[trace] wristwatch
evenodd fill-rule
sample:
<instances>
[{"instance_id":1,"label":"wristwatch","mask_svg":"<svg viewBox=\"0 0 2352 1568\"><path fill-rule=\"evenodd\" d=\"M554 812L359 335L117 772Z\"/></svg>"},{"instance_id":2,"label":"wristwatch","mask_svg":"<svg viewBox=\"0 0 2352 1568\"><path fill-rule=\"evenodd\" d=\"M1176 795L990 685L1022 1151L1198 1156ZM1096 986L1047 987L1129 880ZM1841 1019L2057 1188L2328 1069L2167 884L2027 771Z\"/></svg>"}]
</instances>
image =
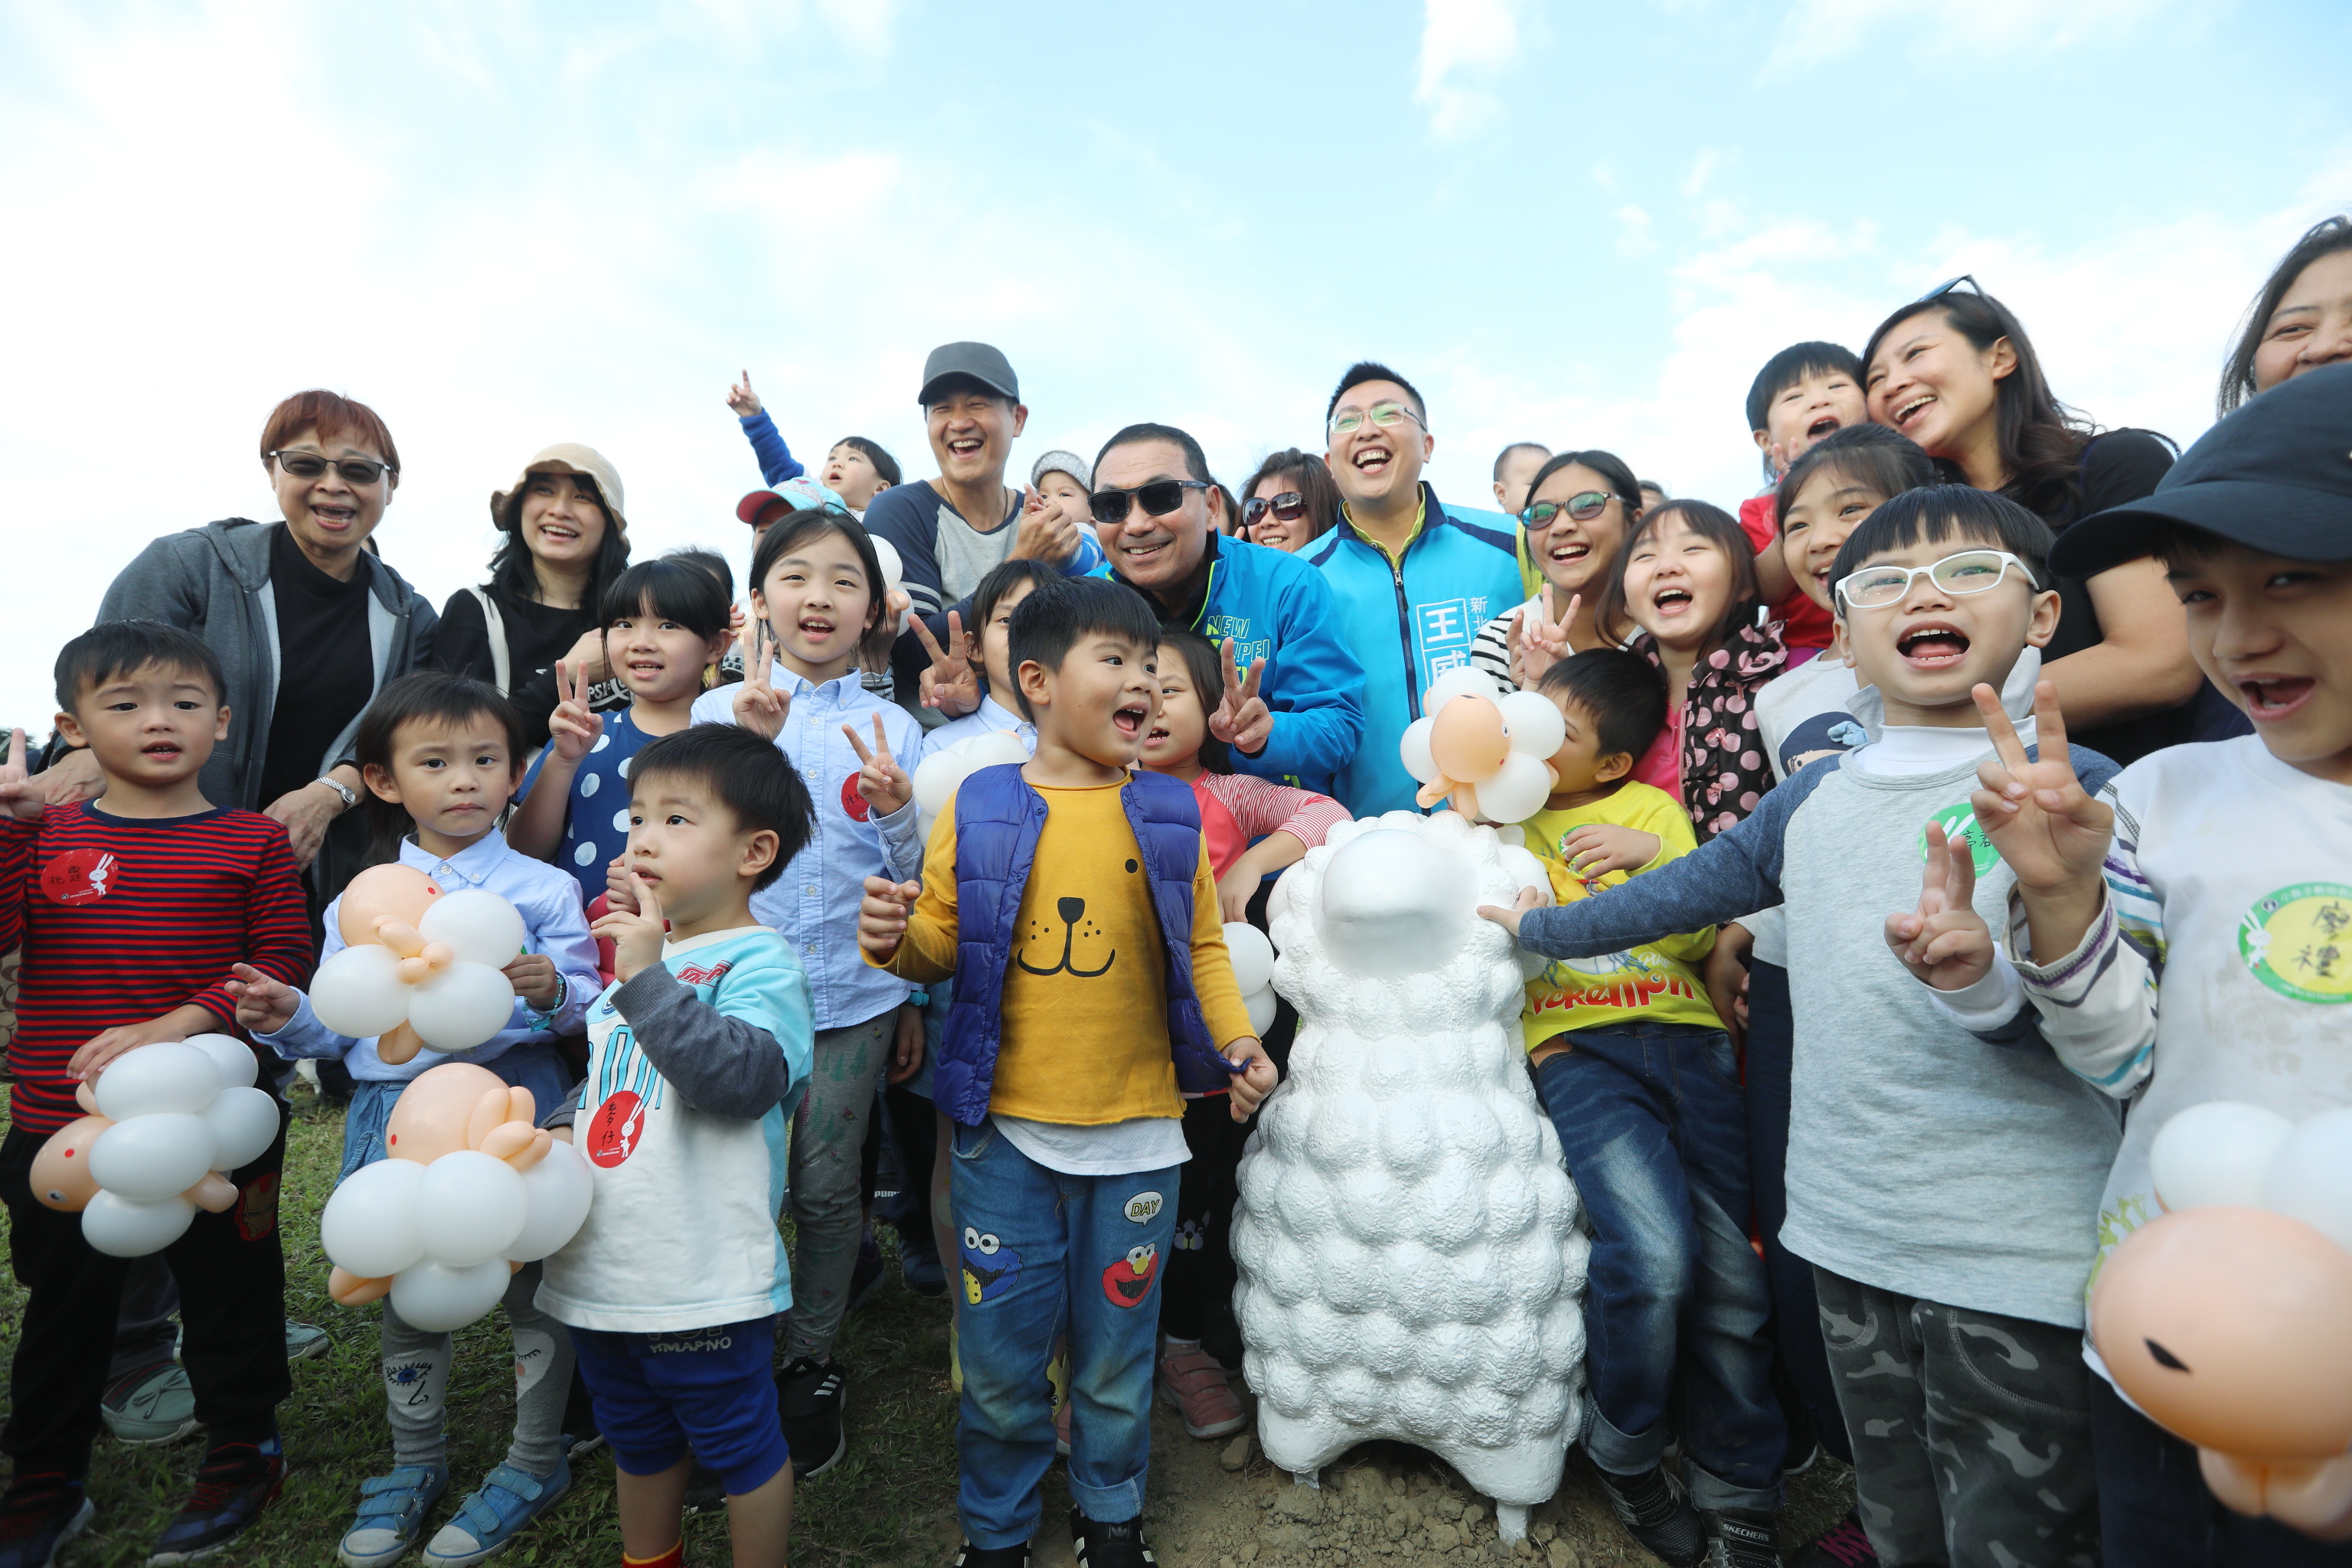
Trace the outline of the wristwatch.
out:
<instances>
[{"instance_id":1,"label":"wristwatch","mask_svg":"<svg viewBox=\"0 0 2352 1568\"><path fill-rule=\"evenodd\" d=\"M341 799L342 808L347 811L357 805L359 797L356 792L331 775L323 775L312 782L325 785L333 790Z\"/></svg>"}]
</instances>

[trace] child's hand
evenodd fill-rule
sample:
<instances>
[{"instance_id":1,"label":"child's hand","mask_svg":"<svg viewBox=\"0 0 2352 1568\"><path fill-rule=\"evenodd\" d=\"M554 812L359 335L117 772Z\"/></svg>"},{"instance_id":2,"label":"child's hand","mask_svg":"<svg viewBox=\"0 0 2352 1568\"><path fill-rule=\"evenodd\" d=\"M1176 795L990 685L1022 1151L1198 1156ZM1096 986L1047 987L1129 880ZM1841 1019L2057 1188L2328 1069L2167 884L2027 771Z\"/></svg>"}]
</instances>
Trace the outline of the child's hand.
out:
<instances>
[{"instance_id":1,"label":"child's hand","mask_svg":"<svg viewBox=\"0 0 2352 1568\"><path fill-rule=\"evenodd\" d=\"M950 610L947 618L949 639L944 648L933 636L925 621L918 616L911 627L932 661L919 680L922 706L936 708L952 717L977 711L981 702L980 672L974 658L974 638L962 629L960 612Z\"/></svg>"},{"instance_id":2,"label":"child's hand","mask_svg":"<svg viewBox=\"0 0 2352 1568\"><path fill-rule=\"evenodd\" d=\"M614 973L625 984L641 971L660 962L667 928L653 885L632 874L635 910L611 909L591 927L592 934L614 943Z\"/></svg>"},{"instance_id":3,"label":"child's hand","mask_svg":"<svg viewBox=\"0 0 2352 1568\"><path fill-rule=\"evenodd\" d=\"M740 418L753 417L762 411L762 404L751 388L747 369L739 384L732 384L727 397L728 406Z\"/></svg>"},{"instance_id":4,"label":"child's hand","mask_svg":"<svg viewBox=\"0 0 2352 1568\"><path fill-rule=\"evenodd\" d=\"M744 679L736 687L730 708L735 723L772 741L781 732L789 712L790 699L772 685L772 643L765 619L754 617L738 636L744 660Z\"/></svg>"},{"instance_id":5,"label":"child's hand","mask_svg":"<svg viewBox=\"0 0 2352 1568\"><path fill-rule=\"evenodd\" d=\"M911 798L911 779L895 760L887 743L880 714L872 715L874 747L869 752L851 725L844 724L841 729L864 765L855 782L858 793L877 816L887 816L903 808Z\"/></svg>"},{"instance_id":6,"label":"child's hand","mask_svg":"<svg viewBox=\"0 0 2352 1568\"><path fill-rule=\"evenodd\" d=\"M896 952L907 928L909 910L921 892L920 882L893 883L880 877L866 878L858 921L859 946L878 960L887 960Z\"/></svg>"},{"instance_id":7,"label":"child's hand","mask_svg":"<svg viewBox=\"0 0 2352 1568\"><path fill-rule=\"evenodd\" d=\"M20 728L10 731L8 754L5 763L0 763L0 807L18 820L31 821L39 819L46 804L46 790L32 782L26 764L26 732Z\"/></svg>"},{"instance_id":8,"label":"child's hand","mask_svg":"<svg viewBox=\"0 0 2352 1568\"><path fill-rule=\"evenodd\" d=\"M1973 855L1966 850L1955 853L1941 824L1930 822L1926 830L1927 851L1921 897L1915 912L1887 916L1885 933L1890 948L1914 975L1937 991L1962 991L1991 971L1994 951L1990 928L1972 906L1975 875Z\"/></svg>"},{"instance_id":9,"label":"child's hand","mask_svg":"<svg viewBox=\"0 0 2352 1568\"><path fill-rule=\"evenodd\" d=\"M588 707L586 666L564 658L556 665L558 704L550 718L550 731L556 758L574 767L588 753L603 732L603 720Z\"/></svg>"},{"instance_id":10,"label":"child's hand","mask_svg":"<svg viewBox=\"0 0 2352 1568\"><path fill-rule=\"evenodd\" d=\"M1246 923L1248 906L1262 882L1262 876L1255 868L1238 862L1216 883L1223 923Z\"/></svg>"},{"instance_id":11,"label":"child's hand","mask_svg":"<svg viewBox=\"0 0 2352 1568\"><path fill-rule=\"evenodd\" d=\"M1229 1076L1231 1114L1235 1121L1244 1121L1255 1112L1277 1084L1278 1074L1260 1038L1247 1036L1228 1044L1223 1054L1230 1060L1244 1063L1244 1072Z\"/></svg>"},{"instance_id":12,"label":"child's hand","mask_svg":"<svg viewBox=\"0 0 2352 1568\"><path fill-rule=\"evenodd\" d=\"M1972 692L1994 743L1997 758L1979 765L1980 784L1970 799L1977 817L2028 895L2089 892L2095 899L2103 886L2103 864L2112 836L2113 810L2084 792L2073 767L2055 689L2047 679L2036 683L2035 706L2039 762L2028 762L2022 742L1992 687L1979 683Z\"/></svg>"},{"instance_id":13,"label":"child's hand","mask_svg":"<svg viewBox=\"0 0 2352 1568\"><path fill-rule=\"evenodd\" d=\"M635 889L628 869L628 858L625 851L608 863L606 897L609 909L631 912L636 910Z\"/></svg>"},{"instance_id":14,"label":"child's hand","mask_svg":"<svg viewBox=\"0 0 2352 1568\"><path fill-rule=\"evenodd\" d=\"M1572 594L1556 620L1548 618L1547 612L1555 601L1555 590L1548 582L1541 592L1541 606L1530 616L1525 606L1514 612L1511 639L1513 681L1522 689L1533 689L1551 666L1571 655L1568 633L1580 605L1580 594Z\"/></svg>"},{"instance_id":15,"label":"child's hand","mask_svg":"<svg viewBox=\"0 0 2352 1568\"><path fill-rule=\"evenodd\" d=\"M1507 909L1491 905L1481 905L1476 911L1479 916L1504 927L1516 942L1518 938L1523 914L1540 907L1542 895L1534 888L1521 887L1512 906Z\"/></svg>"},{"instance_id":16,"label":"child's hand","mask_svg":"<svg viewBox=\"0 0 2352 1568\"><path fill-rule=\"evenodd\" d=\"M95 1080L110 1063L130 1051L148 1044L178 1041L215 1024L211 1013L190 1005L145 1022L107 1028L79 1047L69 1060L67 1070L68 1078L86 1082Z\"/></svg>"},{"instance_id":17,"label":"child's hand","mask_svg":"<svg viewBox=\"0 0 2352 1568\"><path fill-rule=\"evenodd\" d=\"M891 1084L902 1083L912 1078L921 1068L925 1049L924 1010L908 1003L898 1009L895 1029L892 1058L887 1079Z\"/></svg>"},{"instance_id":18,"label":"child's hand","mask_svg":"<svg viewBox=\"0 0 2352 1568\"><path fill-rule=\"evenodd\" d=\"M1229 637L1223 644L1224 679L1223 698L1207 725L1212 734L1244 755L1255 756L1263 752L1271 733L1273 715L1258 690L1265 661L1262 657L1252 663L1245 676L1240 664L1235 642Z\"/></svg>"},{"instance_id":19,"label":"child's hand","mask_svg":"<svg viewBox=\"0 0 2352 1568\"><path fill-rule=\"evenodd\" d=\"M1058 563L1069 561L1080 547L1077 525L1034 488L1024 487L1024 505L1015 539L1008 559L1027 559Z\"/></svg>"},{"instance_id":20,"label":"child's hand","mask_svg":"<svg viewBox=\"0 0 2352 1568\"><path fill-rule=\"evenodd\" d=\"M522 953L503 967L502 973L508 977L516 995L543 1013L551 1007L561 994L560 979L552 959L545 954Z\"/></svg>"},{"instance_id":21,"label":"child's hand","mask_svg":"<svg viewBox=\"0 0 2352 1568\"><path fill-rule=\"evenodd\" d=\"M251 966L238 963L232 965L232 978L225 983L225 989L236 1002L236 1016L238 1026L255 1034L274 1033L287 1026L299 1010L300 993Z\"/></svg>"},{"instance_id":22,"label":"child's hand","mask_svg":"<svg viewBox=\"0 0 2352 1568\"><path fill-rule=\"evenodd\" d=\"M1747 995L1750 973L1746 961L1753 943L1753 934L1744 926L1735 921L1723 925L1702 967L1702 980L1718 1019L1737 1047L1743 1045L1747 1021Z\"/></svg>"},{"instance_id":23,"label":"child's hand","mask_svg":"<svg viewBox=\"0 0 2352 1568\"><path fill-rule=\"evenodd\" d=\"M1663 840L1658 835L1615 824L1590 824L1577 829L1561 845L1569 871L1589 881L1612 871L1636 872L1652 862L1662 849Z\"/></svg>"}]
</instances>

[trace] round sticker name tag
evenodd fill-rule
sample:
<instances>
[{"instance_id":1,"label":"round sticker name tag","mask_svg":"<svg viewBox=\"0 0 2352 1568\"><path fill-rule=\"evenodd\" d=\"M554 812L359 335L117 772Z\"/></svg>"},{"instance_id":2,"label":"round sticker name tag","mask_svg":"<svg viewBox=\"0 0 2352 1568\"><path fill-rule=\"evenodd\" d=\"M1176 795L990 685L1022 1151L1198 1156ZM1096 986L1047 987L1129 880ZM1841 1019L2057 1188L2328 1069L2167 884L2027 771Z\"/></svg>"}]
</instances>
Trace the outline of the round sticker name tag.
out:
<instances>
[{"instance_id":1,"label":"round sticker name tag","mask_svg":"<svg viewBox=\"0 0 2352 1568\"><path fill-rule=\"evenodd\" d=\"M2238 933L2241 956L2256 978L2274 992L2307 1003L2336 1004L2352 1001L2352 886L2316 882L2289 886L2259 900L2241 920Z\"/></svg>"}]
</instances>

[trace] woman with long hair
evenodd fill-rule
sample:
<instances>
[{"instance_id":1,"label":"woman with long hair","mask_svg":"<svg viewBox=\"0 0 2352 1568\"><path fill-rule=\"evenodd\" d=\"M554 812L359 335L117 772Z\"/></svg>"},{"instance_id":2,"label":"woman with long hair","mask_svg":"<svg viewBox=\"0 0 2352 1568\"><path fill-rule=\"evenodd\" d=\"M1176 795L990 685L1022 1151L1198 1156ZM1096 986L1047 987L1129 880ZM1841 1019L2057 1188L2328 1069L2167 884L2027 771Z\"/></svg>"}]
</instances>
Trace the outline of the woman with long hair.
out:
<instances>
[{"instance_id":1,"label":"woman with long hair","mask_svg":"<svg viewBox=\"0 0 2352 1568\"><path fill-rule=\"evenodd\" d=\"M2252 396L2310 370L2352 359L2352 217L2338 214L2309 228L2276 266L2244 318L2236 344L2224 367L2216 411L2225 416Z\"/></svg>"}]
</instances>

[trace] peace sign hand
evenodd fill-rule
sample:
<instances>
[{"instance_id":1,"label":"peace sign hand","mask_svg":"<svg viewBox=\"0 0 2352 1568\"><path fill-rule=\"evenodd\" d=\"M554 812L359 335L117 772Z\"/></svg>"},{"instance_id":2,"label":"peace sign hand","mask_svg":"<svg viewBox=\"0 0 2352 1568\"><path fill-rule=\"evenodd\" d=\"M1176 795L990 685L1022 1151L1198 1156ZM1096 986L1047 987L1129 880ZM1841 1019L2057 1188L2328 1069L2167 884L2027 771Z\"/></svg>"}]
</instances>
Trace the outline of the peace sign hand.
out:
<instances>
[{"instance_id":1,"label":"peace sign hand","mask_svg":"<svg viewBox=\"0 0 2352 1568\"><path fill-rule=\"evenodd\" d=\"M1540 608L1523 607L1514 615L1513 677L1521 689L1532 689L1552 665L1571 656L1568 632L1580 607L1580 594L1570 594L1566 608L1553 620L1546 613L1555 601L1555 589L1548 583L1542 590Z\"/></svg>"},{"instance_id":2,"label":"peace sign hand","mask_svg":"<svg viewBox=\"0 0 2352 1568\"><path fill-rule=\"evenodd\" d=\"M1937 991L1962 991L1984 976L1992 967L1994 949L1990 928L1972 906L1975 879L1974 854L1964 847L1956 852L1941 823L1930 822L1926 829L1927 855L1920 900L1913 913L1888 915L1884 933L1890 948L1914 975Z\"/></svg>"},{"instance_id":3,"label":"peace sign hand","mask_svg":"<svg viewBox=\"0 0 2352 1568\"><path fill-rule=\"evenodd\" d=\"M782 731L790 709L790 697L775 689L771 679L774 647L765 618L753 616L737 636L744 664L744 679L736 687L731 704L732 717L739 725L772 741Z\"/></svg>"},{"instance_id":4,"label":"peace sign hand","mask_svg":"<svg viewBox=\"0 0 2352 1568\"><path fill-rule=\"evenodd\" d=\"M1263 752L1272 733L1272 713L1258 691L1265 661L1262 657L1252 663L1245 676L1239 661L1236 643L1229 637L1223 645L1225 672L1223 698L1208 723L1212 734L1244 755L1255 756Z\"/></svg>"},{"instance_id":5,"label":"peace sign hand","mask_svg":"<svg viewBox=\"0 0 2352 1568\"><path fill-rule=\"evenodd\" d=\"M840 727L864 765L856 780L857 792L866 800L875 815L887 816L902 809L911 798L911 782L907 773L896 763L887 741L881 714L872 714L874 746L869 752L853 726L845 723Z\"/></svg>"},{"instance_id":6,"label":"peace sign hand","mask_svg":"<svg viewBox=\"0 0 2352 1568\"><path fill-rule=\"evenodd\" d=\"M2084 791L2073 765L2054 686L2045 679L2035 685L2035 712L2039 762L2027 762L2023 744L1991 687L1980 683L1971 691L1995 745L1996 758L1979 765L1980 785L1970 799L1976 817L2013 872L2027 916L2032 959L2050 963L2075 949L2098 916L2105 897L2103 866L2113 836L2114 810Z\"/></svg>"},{"instance_id":7,"label":"peace sign hand","mask_svg":"<svg viewBox=\"0 0 2352 1568\"><path fill-rule=\"evenodd\" d=\"M560 701L551 717L549 726L555 754L563 763L575 765L588 753L603 732L603 720L588 707L588 682L584 665L561 658L556 665L556 690Z\"/></svg>"},{"instance_id":8,"label":"peace sign hand","mask_svg":"<svg viewBox=\"0 0 2352 1568\"><path fill-rule=\"evenodd\" d=\"M911 627L932 661L919 680L923 706L935 708L952 717L977 711L981 702L980 676L973 658L974 638L963 630L960 613L950 609L947 617L949 638L944 648L920 616L914 619Z\"/></svg>"},{"instance_id":9,"label":"peace sign hand","mask_svg":"<svg viewBox=\"0 0 2352 1568\"><path fill-rule=\"evenodd\" d=\"M45 808L46 790L32 783L26 760L27 744L26 731L20 728L10 731L8 753L5 763L0 763L0 806L18 820L37 820Z\"/></svg>"}]
</instances>

